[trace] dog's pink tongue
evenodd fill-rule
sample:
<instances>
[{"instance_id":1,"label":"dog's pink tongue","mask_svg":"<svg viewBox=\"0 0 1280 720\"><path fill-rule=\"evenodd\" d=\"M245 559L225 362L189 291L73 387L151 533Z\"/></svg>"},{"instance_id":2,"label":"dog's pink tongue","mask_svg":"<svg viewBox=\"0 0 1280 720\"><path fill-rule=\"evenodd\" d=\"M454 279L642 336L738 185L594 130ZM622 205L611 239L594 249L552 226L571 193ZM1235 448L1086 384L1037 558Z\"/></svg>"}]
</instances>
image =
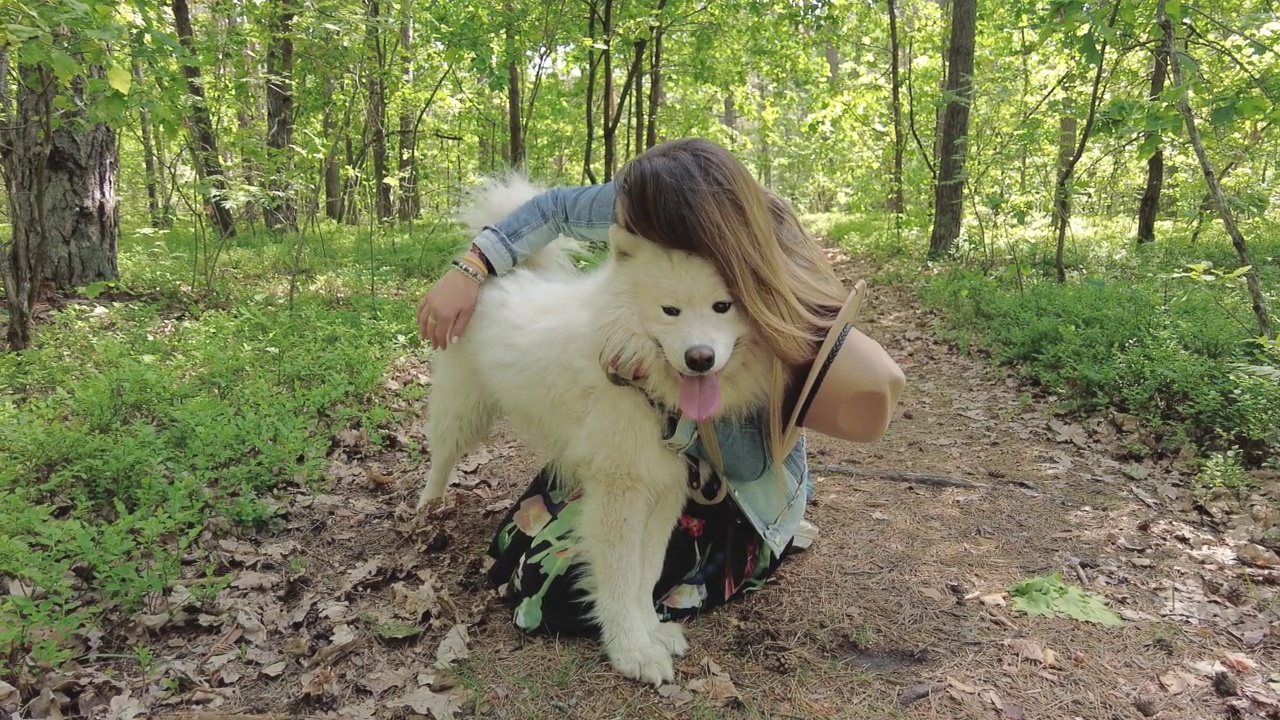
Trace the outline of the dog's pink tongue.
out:
<instances>
[{"instance_id":1,"label":"dog's pink tongue","mask_svg":"<svg viewBox=\"0 0 1280 720\"><path fill-rule=\"evenodd\" d=\"M719 401L719 395L718 376L713 374L697 376L682 376L680 401L681 409L684 415L696 421L701 421L710 417L718 405Z\"/></svg>"}]
</instances>

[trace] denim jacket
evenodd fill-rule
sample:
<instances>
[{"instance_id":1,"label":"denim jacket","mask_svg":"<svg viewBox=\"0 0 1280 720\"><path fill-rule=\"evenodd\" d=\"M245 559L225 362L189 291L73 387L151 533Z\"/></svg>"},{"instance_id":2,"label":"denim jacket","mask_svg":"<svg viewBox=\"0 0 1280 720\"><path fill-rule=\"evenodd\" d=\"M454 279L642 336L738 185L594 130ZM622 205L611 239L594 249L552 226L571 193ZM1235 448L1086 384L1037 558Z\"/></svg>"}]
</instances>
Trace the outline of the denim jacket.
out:
<instances>
[{"instance_id":1,"label":"denim jacket","mask_svg":"<svg viewBox=\"0 0 1280 720\"><path fill-rule=\"evenodd\" d=\"M715 427L723 461L728 491L749 521L775 554L780 554L792 538L812 492L812 480L807 467L804 433L783 463L785 482L780 493L775 464L770 457L766 441L767 411L762 411L759 416L740 423L718 422ZM613 182L598 185L554 188L529 200L502 220L485 228L473 241L501 276L561 235L587 242L601 244L608 242L608 229L615 221L615 196ZM682 418L666 444L675 452L687 454L710 466L711 460L698 435L696 423Z\"/></svg>"}]
</instances>

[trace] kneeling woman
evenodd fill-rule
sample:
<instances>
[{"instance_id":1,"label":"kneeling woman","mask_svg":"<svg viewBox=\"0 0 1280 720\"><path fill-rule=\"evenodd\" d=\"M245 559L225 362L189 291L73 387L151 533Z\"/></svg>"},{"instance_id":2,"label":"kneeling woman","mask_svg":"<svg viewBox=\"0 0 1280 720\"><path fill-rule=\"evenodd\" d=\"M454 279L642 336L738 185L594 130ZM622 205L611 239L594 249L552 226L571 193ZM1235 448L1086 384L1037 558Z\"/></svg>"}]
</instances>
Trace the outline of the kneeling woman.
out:
<instances>
[{"instance_id":1,"label":"kneeling woman","mask_svg":"<svg viewBox=\"0 0 1280 720\"><path fill-rule=\"evenodd\" d=\"M847 442L874 442L885 432L906 378L882 347L852 326L864 290L861 282L852 293L838 280L817 241L803 229L789 205L753 179L746 167L722 147L701 139L665 142L626 164L610 184L555 188L537 196L476 237L460 268L447 272L417 306L420 335L441 350L462 336L485 278L507 272L561 235L604 244L614 223L661 246L691 252L712 262L779 362L770 402L756 417L740 423L716 423L713 437L704 437L693 422L673 416L667 427L667 443L688 460L691 497L670 539L661 577L654 590L654 607L662 619L677 619L712 609L761 586L790 553L809 545L817 529L802 517L812 493L802 427ZM576 585L572 538L580 497L551 486L545 469L510 509L491 542L489 580L515 607L514 622L521 630L571 634L596 634L588 606ZM627 369L608 368L614 382L627 383Z\"/></svg>"}]
</instances>

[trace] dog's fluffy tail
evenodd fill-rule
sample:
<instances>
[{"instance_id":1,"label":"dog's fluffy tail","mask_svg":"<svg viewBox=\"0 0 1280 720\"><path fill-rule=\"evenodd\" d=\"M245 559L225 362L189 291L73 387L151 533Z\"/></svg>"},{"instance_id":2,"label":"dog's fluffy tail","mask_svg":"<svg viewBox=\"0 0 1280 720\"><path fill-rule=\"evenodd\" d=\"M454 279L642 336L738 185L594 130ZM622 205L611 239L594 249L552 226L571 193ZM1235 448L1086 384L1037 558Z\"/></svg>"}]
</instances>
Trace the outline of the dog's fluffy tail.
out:
<instances>
[{"instance_id":1,"label":"dog's fluffy tail","mask_svg":"<svg viewBox=\"0 0 1280 720\"><path fill-rule=\"evenodd\" d=\"M486 225L494 224L512 213L524 204L546 190L534 184L520 172L513 171L503 176L489 176L476 188L458 212L457 219L465 225L473 235L481 232ZM562 235L554 240L546 247L524 261L521 265L541 274L558 274L577 271L572 256L586 254L586 248L582 243Z\"/></svg>"}]
</instances>

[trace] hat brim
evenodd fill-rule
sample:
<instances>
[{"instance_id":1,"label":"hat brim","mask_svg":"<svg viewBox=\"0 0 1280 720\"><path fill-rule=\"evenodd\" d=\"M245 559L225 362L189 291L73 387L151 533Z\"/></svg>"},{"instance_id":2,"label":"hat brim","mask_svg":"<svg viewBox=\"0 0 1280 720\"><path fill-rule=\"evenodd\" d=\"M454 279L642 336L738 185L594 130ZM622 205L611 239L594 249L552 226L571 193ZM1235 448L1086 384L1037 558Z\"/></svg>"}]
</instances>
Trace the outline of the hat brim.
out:
<instances>
[{"instance_id":1,"label":"hat brim","mask_svg":"<svg viewBox=\"0 0 1280 720\"><path fill-rule=\"evenodd\" d=\"M866 295L866 280L858 280L845 303L837 314L828 333L814 358L811 368L802 385L789 419L782 429L782 435L786 440L784 445L788 450L793 447L803 423L804 417L815 395L821 380L834 357L852 328Z\"/></svg>"}]
</instances>

